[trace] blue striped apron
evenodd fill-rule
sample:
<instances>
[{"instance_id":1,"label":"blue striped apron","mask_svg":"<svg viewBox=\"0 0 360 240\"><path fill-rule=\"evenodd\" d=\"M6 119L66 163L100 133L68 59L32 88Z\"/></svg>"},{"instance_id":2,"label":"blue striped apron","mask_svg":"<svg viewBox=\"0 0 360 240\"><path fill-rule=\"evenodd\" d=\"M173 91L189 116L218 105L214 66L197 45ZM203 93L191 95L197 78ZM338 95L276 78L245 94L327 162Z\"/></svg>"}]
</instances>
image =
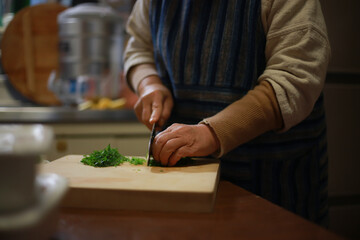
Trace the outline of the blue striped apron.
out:
<instances>
[{"instance_id":1,"label":"blue striped apron","mask_svg":"<svg viewBox=\"0 0 360 240\"><path fill-rule=\"evenodd\" d=\"M163 82L172 92L175 104L169 124L175 122L193 124L220 111L233 102L242 97L257 84L257 79L265 68L265 59L264 52L266 40L261 20L261 0L152 0L149 9L151 31L157 70ZM268 132L247 143L240 146L221 158L221 177L238 185L314 222L325 225L327 220L327 152L325 118L322 95L320 96L311 114L302 122L284 133Z\"/></svg>"}]
</instances>

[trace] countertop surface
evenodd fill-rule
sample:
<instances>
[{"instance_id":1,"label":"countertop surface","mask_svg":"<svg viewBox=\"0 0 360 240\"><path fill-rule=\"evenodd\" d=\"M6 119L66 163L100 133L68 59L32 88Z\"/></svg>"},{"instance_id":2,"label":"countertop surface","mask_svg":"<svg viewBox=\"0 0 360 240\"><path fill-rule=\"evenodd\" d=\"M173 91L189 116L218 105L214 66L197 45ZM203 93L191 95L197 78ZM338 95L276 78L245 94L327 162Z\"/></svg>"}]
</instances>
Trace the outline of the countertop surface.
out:
<instances>
[{"instance_id":1,"label":"countertop surface","mask_svg":"<svg viewBox=\"0 0 360 240\"><path fill-rule=\"evenodd\" d=\"M74 107L45 107L23 106L17 107L0 107L0 123L64 123L87 122L93 123L98 122L137 122L136 115L132 109L106 110L86 110L80 111Z\"/></svg>"},{"instance_id":2,"label":"countertop surface","mask_svg":"<svg viewBox=\"0 0 360 240\"><path fill-rule=\"evenodd\" d=\"M226 181L220 181L214 209L212 213L185 213L129 210L99 210L64 208L60 210L60 218L53 238L60 240L123 239L217 239L287 239L323 239L330 240L343 238L321 227L299 217L245 190Z\"/></svg>"},{"instance_id":3,"label":"countertop surface","mask_svg":"<svg viewBox=\"0 0 360 240\"><path fill-rule=\"evenodd\" d=\"M0 123L107 123L112 122L116 123L127 122L137 122L136 116L133 110L129 108L101 110L90 110L92 109L80 110L74 106L41 106L31 102L19 94L14 88L9 85L5 75L0 74Z\"/></svg>"}]
</instances>

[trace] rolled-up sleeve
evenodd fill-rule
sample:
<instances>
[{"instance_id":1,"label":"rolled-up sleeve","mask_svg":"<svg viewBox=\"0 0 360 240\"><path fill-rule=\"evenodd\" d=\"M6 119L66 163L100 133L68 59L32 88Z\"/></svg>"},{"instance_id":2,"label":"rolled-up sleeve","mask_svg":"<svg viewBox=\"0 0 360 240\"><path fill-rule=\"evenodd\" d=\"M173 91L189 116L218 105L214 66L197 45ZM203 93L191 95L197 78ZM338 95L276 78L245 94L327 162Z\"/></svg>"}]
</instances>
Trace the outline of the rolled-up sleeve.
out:
<instances>
[{"instance_id":1,"label":"rolled-up sleeve","mask_svg":"<svg viewBox=\"0 0 360 240\"><path fill-rule=\"evenodd\" d=\"M284 122L283 129L280 131L285 131L305 119L310 113L324 86L327 67L330 56L330 47L327 35L326 27L320 4L318 0L262 0L262 20L266 34L267 40L265 53L267 65L263 74L259 77L259 81L266 80L271 83L276 95Z\"/></svg>"}]
</instances>

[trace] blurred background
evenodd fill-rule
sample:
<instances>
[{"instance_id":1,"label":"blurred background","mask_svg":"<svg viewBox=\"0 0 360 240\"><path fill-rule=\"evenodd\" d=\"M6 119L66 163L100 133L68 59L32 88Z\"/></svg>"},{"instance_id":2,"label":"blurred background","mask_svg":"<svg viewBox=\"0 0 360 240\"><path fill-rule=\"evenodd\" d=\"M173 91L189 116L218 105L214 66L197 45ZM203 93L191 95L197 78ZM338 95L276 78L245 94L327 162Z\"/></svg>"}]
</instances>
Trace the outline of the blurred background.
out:
<instances>
[{"instance_id":1,"label":"blurred background","mask_svg":"<svg viewBox=\"0 0 360 240\"><path fill-rule=\"evenodd\" d=\"M359 154L360 144L360 129L359 125L360 119L360 44L360 33L359 28L360 18L359 14L360 8L360 1L354 0L345 0L340 2L335 0L320 0L327 25L332 51L332 56L329 65L327 77L324 91L328 133L329 173L329 182L330 228L334 231L339 233L352 239L360 239L360 167L360 158Z\"/></svg>"},{"instance_id":2,"label":"blurred background","mask_svg":"<svg viewBox=\"0 0 360 240\"><path fill-rule=\"evenodd\" d=\"M65 0L59 1L49 0L1 0L2 19L0 28L1 48L0 89L0 123L14 123L23 124L40 123L53 127L55 134L55 140L45 158L50 161L68 154L88 154L97 149L101 149L108 145L117 146L123 155L145 156L149 133L148 129L138 122L132 109L137 97L129 89L124 80L122 69L122 52L127 39L125 32L125 23L134 3L132 0L115 0L97 1Z\"/></svg>"}]
</instances>

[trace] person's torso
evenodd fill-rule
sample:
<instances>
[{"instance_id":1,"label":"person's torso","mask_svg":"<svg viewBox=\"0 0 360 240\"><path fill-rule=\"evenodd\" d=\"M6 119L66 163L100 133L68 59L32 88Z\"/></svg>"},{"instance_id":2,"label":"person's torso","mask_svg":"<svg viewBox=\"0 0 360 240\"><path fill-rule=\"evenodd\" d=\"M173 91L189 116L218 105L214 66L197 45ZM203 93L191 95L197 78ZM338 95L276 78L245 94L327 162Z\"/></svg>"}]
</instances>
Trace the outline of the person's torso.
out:
<instances>
[{"instance_id":1,"label":"person's torso","mask_svg":"<svg viewBox=\"0 0 360 240\"><path fill-rule=\"evenodd\" d=\"M257 84L258 77L262 74L265 68L265 58L264 54L266 39L261 20L261 0L151 0L149 16L157 69L162 80L171 90L174 97L175 105L169 124L175 122L195 124L207 117L212 116L243 96ZM260 182L265 180L259 178L261 172L266 175L273 176L276 172L272 166L289 160L300 159L317 147L319 148L317 157L326 152L326 135L325 114L323 104L322 94L316 103L312 112L305 120L284 133L268 132L239 147L222 157L222 175L255 191L257 187L262 186ZM267 163L270 168L262 169Z\"/></svg>"},{"instance_id":2,"label":"person's torso","mask_svg":"<svg viewBox=\"0 0 360 240\"><path fill-rule=\"evenodd\" d=\"M152 0L150 8L150 18L157 69L163 82L171 89L176 103L173 112L173 121L178 121L190 123L195 123L220 111L231 103L239 99L256 85L258 76L263 72L265 65L264 51L265 47L265 35L263 31L260 14L260 0L226 0L222 1L214 0Z\"/></svg>"},{"instance_id":3,"label":"person's torso","mask_svg":"<svg viewBox=\"0 0 360 240\"><path fill-rule=\"evenodd\" d=\"M257 84L258 77L264 71L265 65L264 53L266 40L260 16L261 0L151 0L149 15L157 70L163 82L171 89L175 104L169 124L174 122L194 124L215 114L244 95ZM284 133L268 132L238 147L221 158L221 177L253 192L302 216L319 223L325 223L327 214L327 153L325 115L322 94L316 103L312 112L305 120Z\"/></svg>"}]
</instances>

